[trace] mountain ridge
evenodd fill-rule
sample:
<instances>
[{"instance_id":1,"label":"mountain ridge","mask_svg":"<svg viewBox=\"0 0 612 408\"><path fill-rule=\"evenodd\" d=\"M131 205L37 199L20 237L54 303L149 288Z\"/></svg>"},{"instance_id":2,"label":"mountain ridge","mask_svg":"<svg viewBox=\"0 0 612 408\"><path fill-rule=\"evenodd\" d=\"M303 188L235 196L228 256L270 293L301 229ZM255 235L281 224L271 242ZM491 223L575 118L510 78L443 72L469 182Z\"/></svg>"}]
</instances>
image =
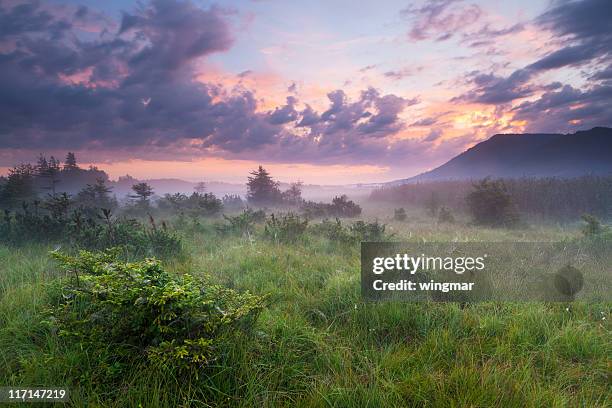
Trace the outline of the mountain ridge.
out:
<instances>
[{"instance_id":1,"label":"mountain ridge","mask_svg":"<svg viewBox=\"0 0 612 408\"><path fill-rule=\"evenodd\" d=\"M397 180L387 183L392 185L423 181L454 180L483 178L488 176L503 178L536 177L572 177L589 174L602 175L612 174L612 127L595 127L591 129L567 134L544 133L510 134L497 134L484 141L479 143L434 169L406 179Z\"/></svg>"}]
</instances>

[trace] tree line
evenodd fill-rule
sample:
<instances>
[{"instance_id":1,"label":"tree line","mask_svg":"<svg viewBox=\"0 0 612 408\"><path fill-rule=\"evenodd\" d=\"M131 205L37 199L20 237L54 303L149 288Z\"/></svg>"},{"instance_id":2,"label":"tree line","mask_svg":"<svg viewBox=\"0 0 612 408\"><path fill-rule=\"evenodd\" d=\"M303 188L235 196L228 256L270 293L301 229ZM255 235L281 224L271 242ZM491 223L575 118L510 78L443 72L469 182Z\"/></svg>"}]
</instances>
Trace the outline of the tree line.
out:
<instances>
[{"instance_id":1,"label":"tree line","mask_svg":"<svg viewBox=\"0 0 612 408\"><path fill-rule=\"evenodd\" d=\"M6 177L0 177L0 208L9 211L22 211L26 205L39 211L67 216L70 211L78 210L87 216L94 217L103 209L113 211L121 207L121 211L126 215L133 216L149 214L155 210L201 216L210 216L218 214L222 211L240 211L248 207L267 208L283 208L300 210L310 217L355 217L361 213L361 207L344 195L335 197L331 203L307 201L302 196L302 183L298 181L290 184L288 189L281 191L279 182L274 179L268 171L261 166L249 173L246 184L247 193L244 199L238 195L229 195L219 198L210 192L206 192L206 183L198 183L190 195L182 193L166 194L159 198L150 184L126 177L133 181L127 200L121 205L113 193L107 173L94 167L87 169L79 167L75 154L69 151L63 163L52 156L48 159L42 154L36 164L25 163L17 165L10 169Z\"/></svg>"},{"instance_id":2,"label":"tree line","mask_svg":"<svg viewBox=\"0 0 612 408\"><path fill-rule=\"evenodd\" d=\"M466 180L421 182L381 188L373 191L370 196L370 200L403 205L410 205L425 208L432 213L443 207L449 207L456 211L471 212L478 204L490 199L499 199L508 201L514 212L521 215L556 221L573 221L579 219L585 213L591 214L603 219L612 219L612 176L596 176L589 175L575 178L556 178L552 177L536 178L503 179L495 180L489 179L476 181ZM483 191L489 192L474 196L472 192ZM505 198L501 198L494 190L502 191Z\"/></svg>"}]
</instances>

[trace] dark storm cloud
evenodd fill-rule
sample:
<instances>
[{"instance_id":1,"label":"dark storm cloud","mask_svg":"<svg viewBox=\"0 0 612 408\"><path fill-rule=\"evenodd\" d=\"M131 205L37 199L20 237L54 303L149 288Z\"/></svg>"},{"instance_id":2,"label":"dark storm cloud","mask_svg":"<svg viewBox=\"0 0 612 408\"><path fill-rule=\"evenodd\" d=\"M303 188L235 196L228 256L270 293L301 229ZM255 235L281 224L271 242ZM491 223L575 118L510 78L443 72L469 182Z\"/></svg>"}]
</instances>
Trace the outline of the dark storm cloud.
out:
<instances>
[{"instance_id":1,"label":"dark storm cloud","mask_svg":"<svg viewBox=\"0 0 612 408\"><path fill-rule=\"evenodd\" d=\"M439 41L449 40L453 35L478 21L482 14L482 10L475 4L468 5L460 4L462 0L432 0L422 4L420 7L410 6L402 10L400 14L411 22L411 27L408 35L410 39L417 41L432 39Z\"/></svg>"},{"instance_id":2,"label":"dark storm cloud","mask_svg":"<svg viewBox=\"0 0 612 408\"><path fill-rule=\"evenodd\" d=\"M598 71L592 74L589 79L594 81L607 80L612 80L612 65L609 65L608 67Z\"/></svg>"},{"instance_id":3,"label":"dark storm cloud","mask_svg":"<svg viewBox=\"0 0 612 408\"><path fill-rule=\"evenodd\" d=\"M130 57L129 62L130 66L137 71L134 75L152 75L151 72L163 75L167 75L183 67L196 58L204 56L214 52L228 50L232 42L229 28L222 15L222 10L216 9L204 10L189 2L184 2L169 0L152 0L151 5L143 8L136 14L124 13L118 33L123 36L132 34L135 42L142 38L141 48Z\"/></svg>"},{"instance_id":4,"label":"dark storm cloud","mask_svg":"<svg viewBox=\"0 0 612 408\"><path fill-rule=\"evenodd\" d=\"M604 58L609 57L612 50L612 8L609 0L585 0L581 1L570 1L558 2L551 8L536 19L537 25L554 33L561 42L561 48L543 57L526 68L538 71L554 69L566 66L580 65L597 58Z\"/></svg>"},{"instance_id":5,"label":"dark storm cloud","mask_svg":"<svg viewBox=\"0 0 612 408\"><path fill-rule=\"evenodd\" d=\"M398 115L408 106L418 103L418 99L407 99L390 94L381 96L373 87L361 92L360 97L355 101L349 101L343 90L337 90L328 94L330 105L328 109L319 115L308 110L304 115L305 121L311 124L311 132L320 135L326 135L331 138L338 134L349 132L356 138L371 137L383 137L398 131L404 126ZM301 121L300 126L306 126ZM317 121L312 120L318 117Z\"/></svg>"},{"instance_id":6,"label":"dark storm cloud","mask_svg":"<svg viewBox=\"0 0 612 408\"><path fill-rule=\"evenodd\" d=\"M246 91L214 103L213 98L223 92L213 86L193 82L192 60L227 48L230 43L229 29L219 9L202 10L187 2L157 0L133 14L124 14L118 35L107 36L105 31L98 39L86 42L75 35L65 35L62 41L54 40L57 34L54 27L71 25L69 18L52 17L35 2L0 9L0 21L15 15L29 15L22 19L27 22L3 31L0 42L15 41L14 49L0 55L0 126L2 145L8 147L35 148L63 145L74 148L96 143L111 147L150 144L163 146L183 137L211 138L225 126L238 127L230 116L241 115L254 127L248 144L265 143L270 139L259 135L266 119L255 112L254 98ZM62 77L72 75L90 76L75 83ZM74 18L82 18L85 12L80 9ZM145 106L142 100L151 100Z\"/></svg>"},{"instance_id":7,"label":"dark storm cloud","mask_svg":"<svg viewBox=\"0 0 612 408\"><path fill-rule=\"evenodd\" d=\"M241 87L229 91L218 85L196 81L198 59L229 48L232 36L225 11L217 8L201 9L188 1L156 0L124 15L119 23L111 23L91 9L79 7L68 13L49 13L37 2L0 6L0 43L5 45L0 53L0 145L4 148L43 150L52 148L130 151L135 155L153 151L173 158L178 154L201 154L204 148L223 156L291 160L298 158L319 162L340 158L347 162L355 162L386 154L386 138L404 127L399 115L406 107L419 101L380 93L372 88L364 90L354 102L340 89L329 93L329 107L319 113L307 105L300 112L296 96L287 96L286 104L267 112L260 112L254 93ZM81 34L77 28L85 22L99 26L98 37ZM251 74L247 70L240 77Z\"/></svg>"},{"instance_id":8,"label":"dark storm cloud","mask_svg":"<svg viewBox=\"0 0 612 408\"><path fill-rule=\"evenodd\" d=\"M534 101L523 102L513 109L515 119L528 121L528 130L536 132L546 131L565 132L597 126L604 126L612 124L612 85L598 85L583 91L566 84L561 89L544 93L541 97Z\"/></svg>"},{"instance_id":9,"label":"dark storm cloud","mask_svg":"<svg viewBox=\"0 0 612 408\"><path fill-rule=\"evenodd\" d=\"M298 122L296 126L301 127L308 127L312 126L316 124L320 121L320 115L307 104L305 108L301 113L301 118L299 122Z\"/></svg>"},{"instance_id":10,"label":"dark storm cloud","mask_svg":"<svg viewBox=\"0 0 612 408\"><path fill-rule=\"evenodd\" d=\"M597 66L609 60L612 55L612 8L609 0L585 0L583 1L565 1L553 3L552 7L535 20L536 25L553 33L559 48L543 56L539 59L523 68L517 70L507 77L500 77L492 74L470 73L465 77L472 88L464 94L454 98L453 101L472 102L495 105L509 104L518 99L532 96L537 93L542 94L537 100L522 103L513 109L514 119L527 121L529 131L567 131L594 126L612 126L612 107L609 84L605 86L605 80L610 77L609 68L583 74L592 83L587 83L583 90L556 82L544 85L537 85L534 80L542 72L568 67L578 68L584 66L589 67Z\"/></svg>"},{"instance_id":11,"label":"dark storm cloud","mask_svg":"<svg viewBox=\"0 0 612 408\"><path fill-rule=\"evenodd\" d=\"M71 28L71 22L60 20L56 20L48 11L41 9L39 0L26 3L18 4L11 6L5 2L0 2L0 38L25 34L45 32L55 39L62 37L65 32Z\"/></svg>"},{"instance_id":12,"label":"dark storm cloud","mask_svg":"<svg viewBox=\"0 0 612 408\"><path fill-rule=\"evenodd\" d=\"M505 78L492 74L488 74L477 71L470 73L466 76L466 82L472 86L471 90L457 97L451 99L452 102L471 102L487 104L502 104L510 102L516 99L526 97L532 95L537 88L530 84L531 73L527 70L517 70L512 74Z\"/></svg>"},{"instance_id":13,"label":"dark storm cloud","mask_svg":"<svg viewBox=\"0 0 612 408\"><path fill-rule=\"evenodd\" d=\"M268 114L268 119L271 124L283 124L295 121L298 117L298 113L295 107L297 100L294 96L290 96L286 98L286 105L277 108L273 111Z\"/></svg>"}]
</instances>

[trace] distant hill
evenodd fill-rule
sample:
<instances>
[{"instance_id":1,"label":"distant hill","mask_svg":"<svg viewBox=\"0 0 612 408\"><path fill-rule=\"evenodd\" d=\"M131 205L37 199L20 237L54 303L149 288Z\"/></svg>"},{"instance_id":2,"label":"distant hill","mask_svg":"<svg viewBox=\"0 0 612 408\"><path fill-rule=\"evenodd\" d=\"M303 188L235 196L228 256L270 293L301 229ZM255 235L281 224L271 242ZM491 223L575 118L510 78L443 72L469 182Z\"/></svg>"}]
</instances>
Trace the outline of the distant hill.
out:
<instances>
[{"instance_id":1,"label":"distant hill","mask_svg":"<svg viewBox=\"0 0 612 408\"><path fill-rule=\"evenodd\" d=\"M411 178L391 182L390 185L421 181L474 179L484 178L488 176L509 178L554 176L559 177L572 177L589 174L598 175L612 175L612 128L596 127L590 130L581 131L571 134L497 134L462 153L439 167Z\"/></svg>"}]
</instances>

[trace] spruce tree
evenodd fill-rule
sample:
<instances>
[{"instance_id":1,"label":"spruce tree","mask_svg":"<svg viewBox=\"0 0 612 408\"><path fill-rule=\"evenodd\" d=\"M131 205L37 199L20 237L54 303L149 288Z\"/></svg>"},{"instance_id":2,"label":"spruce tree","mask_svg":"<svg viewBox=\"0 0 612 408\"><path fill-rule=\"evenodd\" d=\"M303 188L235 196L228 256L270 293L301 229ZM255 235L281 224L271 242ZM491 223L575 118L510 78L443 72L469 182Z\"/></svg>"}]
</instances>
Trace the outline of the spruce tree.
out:
<instances>
[{"instance_id":1,"label":"spruce tree","mask_svg":"<svg viewBox=\"0 0 612 408\"><path fill-rule=\"evenodd\" d=\"M254 205L261 206L279 204L282 200L282 196L278 186L279 183L273 180L269 173L261 166L257 170L250 172L251 176L248 177L247 188L248 189L247 196L248 202Z\"/></svg>"},{"instance_id":2,"label":"spruce tree","mask_svg":"<svg viewBox=\"0 0 612 408\"><path fill-rule=\"evenodd\" d=\"M76 157L74 153L72 152L68 152L65 160L63 169L66 170L75 170L79 168L77 164Z\"/></svg>"}]
</instances>

